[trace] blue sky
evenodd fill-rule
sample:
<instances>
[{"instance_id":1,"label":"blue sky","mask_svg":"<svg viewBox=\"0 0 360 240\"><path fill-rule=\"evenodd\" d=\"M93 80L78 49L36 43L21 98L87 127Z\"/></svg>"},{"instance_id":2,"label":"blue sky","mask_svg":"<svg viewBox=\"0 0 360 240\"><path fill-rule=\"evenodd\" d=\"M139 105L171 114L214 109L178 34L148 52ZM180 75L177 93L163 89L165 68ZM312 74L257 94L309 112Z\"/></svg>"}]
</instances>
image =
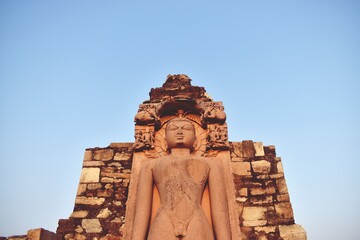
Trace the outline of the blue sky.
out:
<instances>
[{"instance_id":1,"label":"blue sky","mask_svg":"<svg viewBox=\"0 0 360 240\"><path fill-rule=\"evenodd\" d=\"M360 158L356 152L360 147L360 4L356 1L180 1L160 1L128 3L120 1L4 1L0 2L0 155L1 173L0 236L24 234L28 229L42 227L55 232L58 219L67 218L72 211L85 148L107 146L112 142L133 142L133 120L139 104L146 99L151 88L161 86L168 74L184 73L193 79L193 85L204 86L215 101L223 101L228 118L230 141L254 140L277 146L277 155L282 158L296 222L307 230L309 239L320 240L359 239L360 213Z\"/></svg>"}]
</instances>

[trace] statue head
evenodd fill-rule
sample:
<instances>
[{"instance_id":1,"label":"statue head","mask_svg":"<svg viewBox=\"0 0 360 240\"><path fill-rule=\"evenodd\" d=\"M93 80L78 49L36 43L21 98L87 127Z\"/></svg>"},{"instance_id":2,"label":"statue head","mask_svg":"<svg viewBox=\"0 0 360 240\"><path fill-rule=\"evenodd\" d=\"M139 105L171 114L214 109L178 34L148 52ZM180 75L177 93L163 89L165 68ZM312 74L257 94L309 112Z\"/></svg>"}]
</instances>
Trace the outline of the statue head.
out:
<instances>
[{"instance_id":1,"label":"statue head","mask_svg":"<svg viewBox=\"0 0 360 240\"><path fill-rule=\"evenodd\" d=\"M166 142L169 150L173 149L174 148L186 148L192 150L196 141L195 128L193 124L189 119L185 118L180 114L180 116L173 119L169 121L167 125L165 130Z\"/></svg>"}]
</instances>

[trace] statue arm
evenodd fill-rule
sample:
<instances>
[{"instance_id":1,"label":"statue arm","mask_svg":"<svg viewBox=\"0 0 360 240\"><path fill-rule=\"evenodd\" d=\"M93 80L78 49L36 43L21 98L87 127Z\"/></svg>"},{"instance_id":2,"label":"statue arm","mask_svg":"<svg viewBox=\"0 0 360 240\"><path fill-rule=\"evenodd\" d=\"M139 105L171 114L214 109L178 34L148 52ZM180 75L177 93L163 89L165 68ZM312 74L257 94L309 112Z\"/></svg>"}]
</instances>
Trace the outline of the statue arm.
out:
<instances>
[{"instance_id":1,"label":"statue arm","mask_svg":"<svg viewBox=\"0 0 360 240\"><path fill-rule=\"evenodd\" d=\"M135 216L134 223L133 227L132 240L142 240L146 239L146 237L149 225L151 214L152 203L153 187L153 180L152 169L149 164L143 166L140 172L138 183L137 195L137 199L135 209Z\"/></svg>"},{"instance_id":2,"label":"statue arm","mask_svg":"<svg viewBox=\"0 0 360 240\"><path fill-rule=\"evenodd\" d=\"M224 180L223 168L221 164L218 160L214 159L211 164L209 176L209 188L210 196L211 214L213 225L214 231L217 239L231 239L230 221L229 216L227 200L226 188Z\"/></svg>"}]
</instances>

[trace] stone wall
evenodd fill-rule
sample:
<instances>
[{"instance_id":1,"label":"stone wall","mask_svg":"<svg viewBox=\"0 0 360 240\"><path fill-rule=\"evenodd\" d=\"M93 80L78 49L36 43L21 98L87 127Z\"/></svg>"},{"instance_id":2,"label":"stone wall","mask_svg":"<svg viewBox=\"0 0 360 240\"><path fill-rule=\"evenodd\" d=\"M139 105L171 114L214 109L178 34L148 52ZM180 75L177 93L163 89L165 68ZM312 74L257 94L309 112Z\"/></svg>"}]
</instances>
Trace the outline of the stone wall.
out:
<instances>
[{"instance_id":1,"label":"stone wall","mask_svg":"<svg viewBox=\"0 0 360 240\"><path fill-rule=\"evenodd\" d=\"M269 146L263 147L261 142L244 141L242 142L234 142L230 143L231 159L231 165L233 173L237 208L239 212L240 228L242 233L250 240L261 239L276 240L281 239L285 240L290 239L306 239L306 233L299 225L295 225L293 212L286 183L284 176L284 172L281 160L276 154L274 146Z\"/></svg>"},{"instance_id":2,"label":"stone wall","mask_svg":"<svg viewBox=\"0 0 360 240\"><path fill-rule=\"evenodd\" d=\"M58 235L50 231L46 230L42 228L37 228L39 229L33 229L28 231L26 235L19 235L7 237L0 237L0 240L60 240L62 239L61 235Z\"/></svg>"},{"instance_id":3,"label":"stone wall","mask_svg":"<svg viewBox=\"0 0 360 240\"><path fill-rule=\"evenodd\" d=\"M106 148L92 148L85 151L83 166L81 174L73 212L68 219L59 220L59 224L57 233L62 235L64 239L119 239L122 235L121 228L124 223L127 196L130 176L131 172L132 154L132 143L114 143Z\"/></svg>"},{"instance_id":4,"label":"stone wall","mask_svg":"<svg viewBox=\"0 0 360 240\"><path fill-rule=\"evenodd\" d=\"M240 229L244 238L250 240L260 239L277 240L281 239L286 240L294 239L301 240L306 239L306 235L303 229L295 223L281 160L276 154L274 146L263 146L261 142L244 141L240 142L230 142L231 166L235 188L236 204L240 225ZM128 189L132 163L132 143L114 143L106 148L92 148L86 150L73 212L68 219L59 220L58 234L63 236L63 239L122 239L123 234L122 229L125 219L126 203L128 195Z\"/></svg>"}]
</instances>

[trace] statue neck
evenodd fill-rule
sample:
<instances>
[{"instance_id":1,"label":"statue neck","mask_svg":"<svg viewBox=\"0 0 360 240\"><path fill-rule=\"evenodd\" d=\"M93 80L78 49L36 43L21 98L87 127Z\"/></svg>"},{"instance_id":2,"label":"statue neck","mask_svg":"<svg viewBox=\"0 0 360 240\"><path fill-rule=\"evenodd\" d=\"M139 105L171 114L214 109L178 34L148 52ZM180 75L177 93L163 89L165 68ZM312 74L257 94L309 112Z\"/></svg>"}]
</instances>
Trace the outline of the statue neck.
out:
<instances>
[{"instance_id":1,"label":"statue neck","mask_svg":"<svg viewBox=\"0 0 360 240\"><path fill-rule=\"evenodd\" d=\"M170 155L174 157L180 157L189 156L190 154L190 149L186 148L173 148L171 149L170 150Z\"/></svg>"}]
</instances>

